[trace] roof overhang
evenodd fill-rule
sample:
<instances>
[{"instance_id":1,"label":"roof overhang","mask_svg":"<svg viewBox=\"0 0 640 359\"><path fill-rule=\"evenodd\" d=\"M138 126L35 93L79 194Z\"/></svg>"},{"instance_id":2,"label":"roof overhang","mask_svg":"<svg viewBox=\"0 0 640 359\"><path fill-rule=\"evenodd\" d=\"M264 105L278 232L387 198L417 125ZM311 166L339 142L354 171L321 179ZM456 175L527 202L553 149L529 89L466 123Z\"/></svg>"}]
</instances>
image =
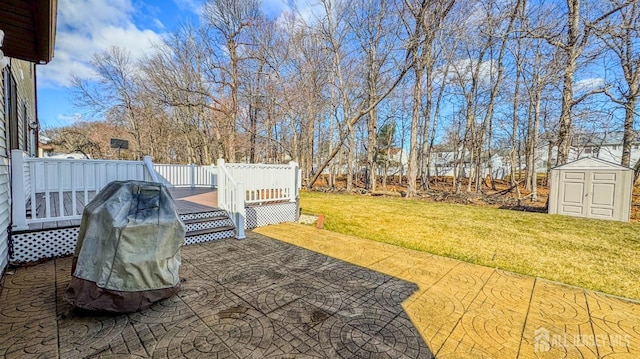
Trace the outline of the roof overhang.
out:
<instances>
[{"instance_id":1,"label":"roof overhang","mask_svg":"<svg viewBox=\"0 0 640 359\"><path fill-rule=\"evenodd\" d=\"M0 30L5 31L4 40L1 48L5 56L42 64L47 63L53 58L56 29L57 7L57 0L0 0Z\"/></svg>"}]
</instances>

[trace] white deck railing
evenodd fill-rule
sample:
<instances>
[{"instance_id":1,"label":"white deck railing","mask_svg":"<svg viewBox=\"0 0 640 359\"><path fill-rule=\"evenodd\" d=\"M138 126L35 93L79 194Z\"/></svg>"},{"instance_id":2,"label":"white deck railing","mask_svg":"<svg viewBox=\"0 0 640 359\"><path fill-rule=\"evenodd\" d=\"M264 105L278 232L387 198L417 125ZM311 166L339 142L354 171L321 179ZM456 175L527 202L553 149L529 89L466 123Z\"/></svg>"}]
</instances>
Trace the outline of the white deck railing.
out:
<instances>
[{"instance_id":1,"label":"white deck railing","mask_svg":"<svg viewBox=\"0 0 640 359\"><path fill-rule=\"evenodd\" d=\"M301 184L300 179L300 171L296 162L291 162L287 165L243 164L226 164L224 160L220 159L217 164L218 170L218 206L229 213L236 228L236 238L244 238L244 232L246 221L246 206L279 202L296 202Z\"/></svg>"},{"instance_id":2,"label":"white deck railing","mask_svg":"<svg viewBox=\"0 0 640 359\"><path fill-rule=\"evenodd\" d=\"M286 165L256 164L225 164L232 178L237 182L242 182L245 187L246 193L245 204L261 204L273 202L295 202L297 198L300 185L300 177L297 163L291 162Z\"/></svg>"},{"instance_id":3,"label":"white deck railing","mask_svg":"<svg viewBox=\"0 0 640 359\"><path fill-rule=\"evenodd\" d=\"M192 164L188 165L160 164L154 164L153 167L158 176L158 180L159 182L171 187L204 187L215 188L217 185L217 176L218 172L216 167L212 165L208 166L201 166Z\"/></svg>"},{"instance_id":4,"label":"white deck railing","mask_svg":"<svg viewBox=\"0 0 640 359\"><path fill-rule=\"evenodd\" d=\"M12 214L13 228L17 230L27 229L29 224L53 221L80 219L82 215L82 209L98 191L111 181L118 180L153 180L152 175L145 168L144 161L123 161L41 158L34 158L28 157L21 150L13 150L11 159L12 175L12 191L13 209ZM36 208L41 205L45 208Z\"/></svg>"},{"instance_id":5,"label":"white deck railing","mask_svg":"<svg viewBox=\"0 0 640 359\"><path fill-rule=\"evenodd\" d=\"M139 180L159 182L172 187L199 187L218 188L218 206L229 213L236 227L236 238L243 238L246 220L245 206L265 204L276 202L297 202L300 185L300 171L295 161L285 165L244 164L226 164L223 159L218 161L218 166L174 165L154 164L148 156L141 161L92 160L70 159L36 158L27 157L23 151L13 150L11 159L13 212L12 210L13 230L29 229L29 224L45 222L81 219L84 206L109 182L116 180Z\"/></svg>"},{"instance_id":6,"label":"white deck railing","mask_svg":"<svg viewBox=\"0 0 640 359\"><path fill-rule=\"evenodd\" d=\"M236 228L236 239L245 239L246 208L245 210L245 194L244 184L241 182L236 182L226 167L224 159L219 159L217 163L219 176L218 181L218 207L228 212L230 217Z\"/></svg>"}]
</instances>

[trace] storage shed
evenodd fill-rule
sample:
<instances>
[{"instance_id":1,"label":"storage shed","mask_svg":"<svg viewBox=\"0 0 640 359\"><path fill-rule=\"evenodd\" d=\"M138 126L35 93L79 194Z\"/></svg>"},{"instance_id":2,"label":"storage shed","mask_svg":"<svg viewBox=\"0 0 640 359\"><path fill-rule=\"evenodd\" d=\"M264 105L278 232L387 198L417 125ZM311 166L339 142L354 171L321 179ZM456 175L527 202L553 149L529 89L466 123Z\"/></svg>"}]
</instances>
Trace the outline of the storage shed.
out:
<instances>
[{"instance_id":1,"label":"storage shed","mask_svg":"<svg viewBox=\"0 0 640 359\"><path fill-rule=\"evenodd\" d=\"M548 213L599 219L623 221L628 222L630 217L632 190L634 174L632 169L596 158L584 158L553 168L550 173L550 188Z\"/></svg>"}]
</instances>

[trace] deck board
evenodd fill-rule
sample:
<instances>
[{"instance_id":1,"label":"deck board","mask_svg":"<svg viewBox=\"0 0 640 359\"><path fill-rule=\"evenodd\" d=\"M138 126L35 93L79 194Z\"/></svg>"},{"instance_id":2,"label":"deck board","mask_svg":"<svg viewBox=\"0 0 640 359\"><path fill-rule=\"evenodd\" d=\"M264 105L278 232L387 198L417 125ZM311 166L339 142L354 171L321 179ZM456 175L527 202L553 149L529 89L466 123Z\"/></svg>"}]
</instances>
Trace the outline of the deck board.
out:
<instances>
[{"instance_id":1,"label":"deck board","mask_svg":"<svg viewBox=\"0 0 640 359\"><path fill-rule=\"evenodd\" d=\"M174 201L178 213L181 214L212 211L217 210L217 190L209 188L170 188L169 191ZM47 205L49 204L52 218L60 215L60 193L50 193L50 203L46 203L44 193L36 193L35 197L36 201L35 205L36 209L35 218L45 218ZM80 225L80 219L72 220L52 221L29 224L29 230L53 229ZM65 191L62 196L63 208L63 213L68 216L73 214L73 204L74 198L72 191ZM75 192L76 214L82 215L86 202L84 190ZM86 196L90 202L96 195L96 191L89 191ZM27 210L31 210L31 200L29 200L26 205Z\"/></svg>"}]
</instances>

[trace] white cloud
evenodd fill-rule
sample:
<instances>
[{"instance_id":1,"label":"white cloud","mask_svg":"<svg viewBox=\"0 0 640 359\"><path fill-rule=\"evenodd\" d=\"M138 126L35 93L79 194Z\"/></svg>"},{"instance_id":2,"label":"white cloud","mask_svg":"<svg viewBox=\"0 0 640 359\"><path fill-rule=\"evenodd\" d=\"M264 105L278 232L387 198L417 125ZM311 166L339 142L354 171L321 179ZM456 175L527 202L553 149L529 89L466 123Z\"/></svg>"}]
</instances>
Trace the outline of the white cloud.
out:
<instances>
[{"instance_id":1,"label":"white cloud","mask_svg":"<svg viewBox=\"0 0 640 359\"><path fill-rule=\"evenodd\" d=\"M195 0L174 0L174 2L178 7L179 9L184 10L190 11L200 16L203 12L204 3L203 1Z\"/></svg>"},{"instance_id":2,"label":"white cloud","mask_svg":"<svg viewBox=\"0 0 640 359\"><path fill-rule=\"evenodd\" d=\"M268 16L279 16L282 12L291 10L290 6L288 5L287 1L283 0L263 0L261 6L262 4L262 9L264 13Z\"/></svg>"},{"instance_id":3,"label":"white cloud","mask_svg":"<svg viewBox=\"0 0 640 359\"><path fill-rule=\"evenodd\" d=\"M605 87L606 83L604 78L589 78L574 82L573 89L576 93L592 91L593 90L602 89Z\"/></svg>"},{"instance_id":4,"label":"white cloud","mask_svg":"<svg viewBox=\"0 0 640 359\"><path fill-rule=\"evenodd\" d=\"M469 59L461 59L448 66L448 71L446 75L447 81L458 83L461 79L465 84L471 81L476 71L477 62ZM489 84L493 73L494 77L497 70L493 61L489 60L480 63L478 71L478 83L483 86ZM436 81L440 82L447 68L444 66L435 70Z\"/></svg>"},{"instance_id":5,"label":"white cloud","mask_svg":"<svg viewBox=\"0 0 640 359\"><path fill-rule=\"evenodd\" d=\"M79 122L83 120L83 118L82 114L78 113L75 113L71 114L60 114L55 118L60 122L68 125L69 124L73 124Z\"/></svg>"},{"instance_id":6,"label":"white cloud","mask_svg":"<svg viewBox=\"0 0 640 359\"><path fill-rule=\"evenodd\" d=\"M277 21L282 24L290 20L291 15L294 14L295 18L302 20L306 24L313 24L324 16L324 9L319 1L313 0L262 0L262 10L267 16L277 18Z\"/></svg>"},{"instance_id":7,"label":"white cloud","mask_svg":"<svg viewBox=\"0 0 640 359\"><path fill-rule=\"evenodd\" d=\"M84 79L95 77L95 73L88 64L94 54L115 45L125 49L131 53L134 59L142 55L150 49L153 43L159 43L162 39L162 35L153 31L138 28L134 22L133 17L136 10L130 0L60 0L58 8L58 25L54 58L48 65L39 67L39 86L47 88L67 87L71 85L72 74Z\"/></svg>"}]
</instances>

